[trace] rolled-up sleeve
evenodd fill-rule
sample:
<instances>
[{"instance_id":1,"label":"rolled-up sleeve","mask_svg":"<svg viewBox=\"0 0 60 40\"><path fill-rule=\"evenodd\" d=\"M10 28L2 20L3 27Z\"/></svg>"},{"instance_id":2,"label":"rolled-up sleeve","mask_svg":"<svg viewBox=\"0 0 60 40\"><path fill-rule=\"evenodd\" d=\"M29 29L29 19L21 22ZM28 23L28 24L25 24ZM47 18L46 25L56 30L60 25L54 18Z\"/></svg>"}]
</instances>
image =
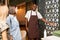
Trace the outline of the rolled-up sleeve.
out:
<instances>
[{"instance_id":1,"label":"rolled-up sleeve","mask_svg":"<svg viewBox=\"0 0 60 40\"><path fill-rule=\"evenodd\" d=\"M31 11L27 11L26 16L25 14L25 18L29 19L27 20L29 21L31 14L30 16Z\"/></svg>"},{"instance_id":2,"label":"rolled-up sleeve","mask_svg":"<svg viewBox=\"0 0 60 40\"><path fill-rule=\"evenodd\" d=\"M25 18L29 19L28 18L28 11L25 16Z\"/></svg>"},{"instance_id":3,"label":"rolled-up sleeve","mask_svg":"<svg viewBox=\"0 0 60 40\"><path fill-rule=\"evenodd\" d=\"M42 13L37 12L38 19L42 19L43 18L41 14Z\"/></svg>"}]
</instances>

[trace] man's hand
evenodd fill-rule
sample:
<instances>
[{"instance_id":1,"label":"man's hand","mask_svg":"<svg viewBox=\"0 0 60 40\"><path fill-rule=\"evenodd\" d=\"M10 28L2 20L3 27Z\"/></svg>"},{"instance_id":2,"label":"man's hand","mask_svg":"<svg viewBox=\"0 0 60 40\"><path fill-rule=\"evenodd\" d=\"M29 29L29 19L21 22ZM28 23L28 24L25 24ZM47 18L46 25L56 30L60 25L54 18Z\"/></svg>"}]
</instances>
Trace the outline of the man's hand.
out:
<instances>
[{"instance_id":1,"label":"man's hand","mask_svg":"<svg viewBox=\"0 0 60 40\"><path fill-rule=\"evenodd\" d=\"M46 19L42 18L41 20L47 24L48 25L53 26L57 26L57 23L47 21Z\"/></svg>"},{"instance_id":2,"label":"man's hand","mask_svg":"<svg viewBox=\"0 0 60 40\"><path fill-rule=\"evenodd\" d=\"M53 22L49 22L49 25L52 26L57 26L57 24Z\"/></svg>"}]
</instances>

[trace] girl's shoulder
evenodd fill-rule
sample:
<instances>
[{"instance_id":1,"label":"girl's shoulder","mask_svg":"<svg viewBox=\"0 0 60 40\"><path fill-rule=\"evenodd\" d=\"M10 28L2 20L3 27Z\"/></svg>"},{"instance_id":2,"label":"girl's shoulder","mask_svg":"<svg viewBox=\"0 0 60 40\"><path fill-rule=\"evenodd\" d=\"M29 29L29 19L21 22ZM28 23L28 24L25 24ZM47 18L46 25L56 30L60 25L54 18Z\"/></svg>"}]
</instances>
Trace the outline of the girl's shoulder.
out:
<instances>
[{"instance_id":1,"label":"girl's shoulder","mask_svg":"<svg viewBox=\"0 0 60 40\"><path fill-rule=\"evenodd\" d=\"M13 18L13 15L9 14L8 17L9 18Z\"/></svg>"}]
</instances>

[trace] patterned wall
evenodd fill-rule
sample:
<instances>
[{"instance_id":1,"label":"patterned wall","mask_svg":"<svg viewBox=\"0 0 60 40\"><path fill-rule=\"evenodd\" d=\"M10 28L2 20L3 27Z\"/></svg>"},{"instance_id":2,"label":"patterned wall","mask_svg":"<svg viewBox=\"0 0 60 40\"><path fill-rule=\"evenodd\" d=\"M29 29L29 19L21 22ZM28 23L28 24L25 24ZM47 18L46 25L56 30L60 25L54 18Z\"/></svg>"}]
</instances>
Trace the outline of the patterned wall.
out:
<instances>
[{"instance_id":1,"label":"patterned wall","mask_svg":"<svg viewBox=\"0 0 60 40\"><path fill-rule=\"evenodd\" d=\"M60 23L59 19L60 21L59 16L60 15L59 12L60 12L59 9L59 2L60 4L59 0L38 0L37 3L39 7L39 11L42 15L44 18L47 18L45 19L51 22L54 22L58 25L56 26L50 26L46 24L45 23L47 31L48 34L52 34L52 32L59 29L60 28L59 25L59 21Z\"/></svg>"},{"instance_id":2,"label":"patterned wall","mask_svg":"<svg viewBox=\"0 0 60 40\"><path fill-rule=\"evenodd\" d=\"M47 32L48 34L52 34L53 31L58 30L59 24L59 0L46 0L45 4L47 4L45 6L46 12L45 16L46 20L51 21L49 22L54 22L58 25L56 26L52 26L46 25Z\"/></svg>"}]
</instances>

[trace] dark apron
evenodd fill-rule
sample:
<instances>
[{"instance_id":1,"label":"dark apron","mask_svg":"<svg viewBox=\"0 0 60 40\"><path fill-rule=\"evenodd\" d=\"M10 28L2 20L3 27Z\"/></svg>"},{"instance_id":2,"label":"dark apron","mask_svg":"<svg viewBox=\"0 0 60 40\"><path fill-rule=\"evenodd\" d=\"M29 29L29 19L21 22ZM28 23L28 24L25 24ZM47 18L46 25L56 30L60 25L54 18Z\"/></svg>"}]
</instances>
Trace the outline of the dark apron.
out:
<instances>
[{"instance_id":1,"label":"dark apron","mask_svg":"<svg viewBox=\"0 0 60 40\"><path fill-rule=\"evenodd\" d=\"M36 11L36 15L32 15L32 10L31 12L31 16L29 21L29 25L28 30L29 28L28 33L28 37L31 38L39 38L39 33L38 22L37 12Z\"/></svg>"}]
</instances>

